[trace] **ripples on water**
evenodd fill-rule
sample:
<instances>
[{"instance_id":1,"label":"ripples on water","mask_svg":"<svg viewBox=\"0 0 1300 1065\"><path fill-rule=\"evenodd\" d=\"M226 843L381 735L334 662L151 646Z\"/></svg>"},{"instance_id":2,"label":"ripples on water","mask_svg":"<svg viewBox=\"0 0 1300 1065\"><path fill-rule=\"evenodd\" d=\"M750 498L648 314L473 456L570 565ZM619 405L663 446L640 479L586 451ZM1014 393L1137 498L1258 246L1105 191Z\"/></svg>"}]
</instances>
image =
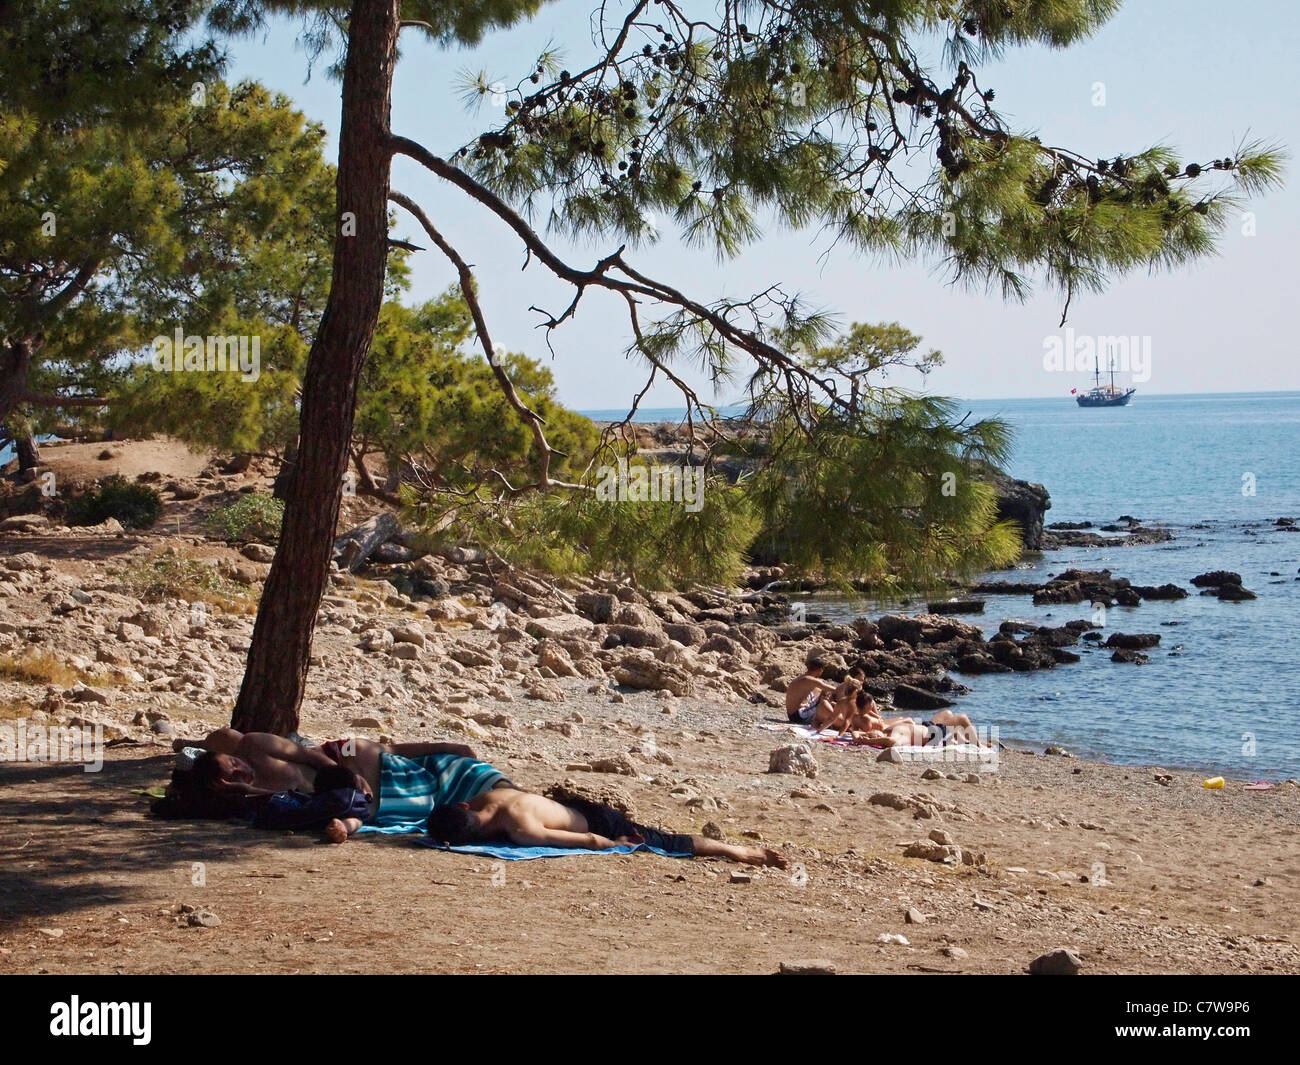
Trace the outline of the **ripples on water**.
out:
<instances>
[{"instance_id":1,"label":"ripples on water","mask_svg":"<svg viewBox=\"0 0 1300 1065\"><path fill-rule=\"evenodd\" d=\"M1108 610L1108 631L1160 633L1162 640L1145 666L1111 663L1108 652L1079 646L1082 662L1032 674L954 675L974 690L959 703L980 724L998 725L1003 738L1040 745L1058 743L1078 754L1118 762L1198 768L1247 779L1300 776L1300 580L1300 535L1271 524L1280 515L1300 519L1300 393L1144 398L1140 392L1128 409L1083 410L1066 401L1040 400L971 403L974 416L1001 415L1017 429L1017 451L1009 467L1014 476L1045 483L1053 499L1048 521L1112 522L1123 514L1170 525L1175 541L1150 546L1059 550L997 577L1037 584L1067 567L1106 568L1139 584L1177 583L1192 592L1188 599ZM987 596L984 616L961 619L980 624L990 636L1006 617L1053 625L1092 615L1090 605L1034 607L1027 596ZM1198 595L1189 578L1213 568L1237 571L1259 599L1237 604ZM887 613L879 604L820 595L809 600L809 610L836 619Z\"/></svg>"}]
</instances>

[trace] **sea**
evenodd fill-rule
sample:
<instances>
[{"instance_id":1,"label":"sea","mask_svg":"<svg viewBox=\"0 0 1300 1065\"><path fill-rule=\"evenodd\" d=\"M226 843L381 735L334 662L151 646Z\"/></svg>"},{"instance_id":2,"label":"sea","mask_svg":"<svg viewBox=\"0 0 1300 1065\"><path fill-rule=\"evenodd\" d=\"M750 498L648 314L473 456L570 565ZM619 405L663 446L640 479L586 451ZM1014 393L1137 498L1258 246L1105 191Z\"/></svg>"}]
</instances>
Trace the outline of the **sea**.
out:
<instances>
[{"instance_id":1,"label":"sea","mask_svg":"<svg viewBox=\"0 0 1300 1065\"><path fill-rule=\"evenodd\" d=\"M968 401L962 408L974 417L1000 417L1015 430L1015 449L1007 468L1010 475L1045 485L1052 499L1046 522L1113 523L1123 515L1169 528L1173 541L1145 546L1061 549L1026 558L1015 569L987 575L1034 585L1069 567L1109 570L1138 584L1178 583L1192 593L1187 599L1108 609L1104 629L1127 633L1159 633L1162 641L1144 665L1112 663L1109 652L1078 645L1081 662L1039 672L953 677L972 688L958 703L979 725L997 726L1000 738L1014 746L1058 745L1079 756L1112 762L1194 769L1252 782L1300 776L1300 392L1144 396L1140 391L1126 408L1083 409L1067 398ZM1092 617L1092 605L1034 607L1029 594L987 596L984 614L965 617L992 635L1003 620L1013 618L1053 625ZM807 611L836 620L925 608L921 601L904 606L819 594L807 598ZM1215 569L1239 572L1257 600L1231 603L1198 594L1190 578ZM675 420L681 411L638 411L638 421ZM619 412L588 411L592 418L620 418ZM1275 524L1280 516L1297 519L1294 528Z\"/></svg>"}]
</instances>

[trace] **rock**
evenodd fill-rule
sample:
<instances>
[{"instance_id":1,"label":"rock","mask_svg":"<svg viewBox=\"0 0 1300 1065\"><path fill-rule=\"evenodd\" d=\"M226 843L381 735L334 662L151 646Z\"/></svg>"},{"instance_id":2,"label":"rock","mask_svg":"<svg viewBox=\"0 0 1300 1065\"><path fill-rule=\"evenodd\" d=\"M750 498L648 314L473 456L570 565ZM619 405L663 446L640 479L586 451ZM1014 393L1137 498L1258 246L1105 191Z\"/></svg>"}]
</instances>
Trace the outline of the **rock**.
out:
<instances>
[{"instance_id":1,"label":"rock","mask_svg":"<svg viewBox=\"0 0 1300 1065\"><path fill-rule=\"evenodd\" d=\"M921 779L926 781L940 779L944 776L936 769L932 767L927 769L921 774Z\"/></svg>"},{"instance_id":2,"label":"rock","mask_svg":"<svg viewBox=\"0 0 1300 1065\"><path fill-rule=\"evenodd\" d=\"M977 478L992 485L996 494L998 520L1011 520L1019 526L1023 545L1028 550L1039 550L1042 545L1043 529L1046 511L1051 507L1050 495L1043 485L1015 479L988 463L978 462L973 464Z\"/></svg>"},{"instance_id":3,"label":"rock","mask_svg":"<svg viewBox=\"0 0 1300 1065\"><path fill-rule=\"evenodd\" d=\"M1227 585L1242 585L1242 578L1240 574L1230 571L1212 571L1192 577L1191 584L1203 588L1210 587L1215 588Z\"/></svg>"},{"instance_id":4,"label":"rock","mask_svg":"<svg viewBox=\"0 0 1300 1065\"><path fill-rule=\"evenodd\" d=\"M1103 645L1112 648L1120 648L1132 650L1141 650L1151 648L1159 645L1161 638L1159 634L1134 634L1112 633Z\"/></svg>"},{"instance_id":5,"label":"rock","mask_svg":"<svg viewBox=\"0 0 1300 1065\"><path fill-rule=\"evenodd\" d=\"M969 953L962 948L950 945L941 949L940 953L947 957L958 960L969 958Z\"/></svg>"},{"instance_id":6,"label":"rock","mask_svg":"<svg viewBox=\"0 0 1300 1065\"><path fill-rule=\"evenodd\" d=\"M492 656L479 648L468 644L459 643L448 649L448 657L461 665L473 668L492 665L494 661Z\"/></svg>"},{"instance_id":7,"label":"rock","mask_svg":"<svg viewBox=\"0 0 1300 1065\"><path fill-rule=\"evenodd\" d=\"M817 775L818 765L809 744L801 742L780 747L770 752L768 773L781 773L797 775L813 778Z\"/></svg>"},{"instance_id":8,"label":"rock","mask_svg":"<svg viewBox=\"0 0 1300 1065\"><path fill-rule=\"evenodd\" d=\"M1112 661L1118 663L1143 664L1149 662L1149 656L1139 651L1122 648L1115 650L1111 657Z\"/></svg>"},{"instance_id":9,"label":"rock","mask_svg":"<svg viewBox=\"0 0 1300 1065\"><path fill-rule=\"evenodd\" d=\"M734 871L730 873L729 880L730 884L751 884L753 877L751 873L739 871Z\"/></svg>"},{"instance_id":10,"label":"rock","mask_svg":"<svg viewBox=\"0 0 1300 1065\"><path fill-rule=\"evenodd\" d=\"M1255 593L1239 585L1225 585L1217 588L1215 595L1222 601L1244 601L1253 600L1257 598Z\"/></svg>"},{"instance_id":11,"label":"rock","mask_svg":"<svg viewBox=\"0 0 1300 1065\"><path fill-rule=\"evenodd\" d=\"M561 614L550 617L531 619L525 627L526 633L538 639L545 638L561 641L577 638L586 639L591 637L595 629L590 621L575 614Z\"/></svg>"},{"instance_id":12,"label":"rock","mask_svg":"<svg viewBox=\"0 0 1300 1065\"><path fill-rule=\"evenodd\" d=\"M678 696L689 696L695 691L691 675L686 670L661 661L644 652L635 652L624 657L613 672L614 680L620 685L641 690L668 690Z\"/></svg>"},{"instance_id":13,"label":"rock","mask_svg":"<svg viewBox=\"0 0 1300 1065\"><path fill-rule=\"evenodd\" d=\"M248 560L259 563L271 563L275 555L275 549L267 545L254 542L245 545L241 550L241 555Z\"/></svg>"},{"instance_id":14,"label":"rock","mask_svg":"<svg viewBox=\"0 0 1300 1065\"><path fill-rule=\"evenodd\" d=\"M905 922L908 924L914 924L916 925L925 924L927 920L926 916L920 911L914 907L908 909L905 913Z\"/></svg>"},{"instance_id":15,"label":"rock","mask_svg":"<svg viewBox=\"0 0 1300 1065\"><path fill-rule=\"evenodd\" d=\"M951 837L949 833L941 829L934 829L929 834L928 839L943 846L951 846L956 845L956 841Z\"/></svg>"},{"instance_id":16,"label":"rock","mask_svg":"<svg viewBox=\"0 0 1300 1065\"><path fill-rule=\"evenodd\" d=\"M1173 600L1185 598L1190 594L1179 586L1171 583L1167 583L1159 586L1133 586L1133 591L1137 592L1143 600Z\"/></svg>"},{"instance_id":17,"label":"rock","mask_svg":"<svg viewBox=\"0 0 1300 1065\"><path fill-rule=\"evenodd\" d=\"M1079 973L1084 964L1077 954L1067 948L1059 948L1034 960L1030 963L1029 970L1030 975L1074 975Z\"/></svg>"},{"instance_id":18,"label":"rock","mask_svg":"<svg viewBox=\"0 0 1300 1065\"><path fill-rule=\"evenodd\" d=\"M607 623L612 619L619 606L619 601L616 596L603 593L588 593L579 593L575 598L575 606L578 612L595 623Z\"/></svg>"},{"instance_id":19,"label":"rock","mask_svg":"<svg viewBox=\"0 0 1300 1065\"><path fill-rule=\"evenodd\" d=\"M419 659L421 655L421 646L410 642L395 643L392 652L393 658L400 660L411 661Z\"/></svg>"},{"instance_id":20,"label":"rock","mask_svg":"<svg viewBox=\"0 0 1300 1065\"><path fill-rule=\"evenodd\" d=\"M361 647L367 651L374 652L391 651L394 645L394 638L391 632L386 629L376 629L368 630L362 634Z\"/></svg>"},{"instance_id":21,"label":"rock","mask_svg":"<svg viewBox=\"0 0 1300 1065\"><path fill-rule=\"evenodd\" d=\"M16 532L28 534L47 530L49 526L49 519L41 514L23 514L9 517L0 522L0 532Z\"/></svg>"},{"instance_id":22,"label":"rock","mask_svg":"<svg viewBox=\"0 0 1300 1065\"><path fill-rule=\"evenodd\" d=\"M383 728L382 724L377 718L371 717L355 717L349 723L349 727L354 728L361 728L378 730Z\"/></svg>"},{"instance_id":23,"label":"rock","mask_svg":"<svg viewBox=\"0 0 1300 1065\"><path fill-rule=\"evenodd\" d=\"M591 764L592 771L598 773L605 773L629 776L637 776L637 769L628 754L619 753L610 757L593 760Z\"/></svg>"},{"instance_id":24,"label":"rock","mask_svg":"<svg viewBox=\"0 0 1300 1065\"><path fill-rule=\"evenodd\" d=\"M221 919L212 911L205 909L195 909L187 914L187 924L192 927L219 927L222 923Z\"/></svg>"},{"instance_id":25,"label":"rock","mask_svg":"<svg viewBox=\"0 0 1300 1065\"><path fill-rule=\"evenodd\" d=\"M391 632L395 643L404 643L411 644L419 648L425 648L427 641L427 637L424 631L416 625L408 625L392 628Z\"/></svg>"},{"instance_id":26,"label":"rock","mask_svg":"<svg viewBox=\"0 0 1300 1065\"><path fill-rule=\"evenodd\" d=\"M927 602L927 611L932 614L942 615L965 614L983 614L985 603L984 599L962 598L941 601Z\"/></svg>"},{"instance_id":27,"label":"rock","mask_svg":"<svg viewBox=\"0 0 1300 1065\"><path fill-rule=\"evenodd\" d=\"M715 840L722 840L724 837L723 831L717 823L712 821L706 821L700 833L707 838Z\"/></svg>"},{"instance_id":28,"label":"rock","mask_svg":"<svg viewBox=\"0 0 1300 1065\"><path fill-rule=\"evenodd\" d=\"M566 701L565 692L559 685L547 680L537 680L529 684L525 690L528 697L547 702L558 703Z\"/></svg>"},{"instance_id":29,"label":"rock","mask_svg":"<svg viewBox=\"0 0 1300 1065\"><path fill-rule=\"evenodd\" d=\"M807 960L787 961L780 962L779 975L835 975L837 971L834 963L825 959L811 959Z\"/></svg>"},{"instance_id":30,"label":"rock","mask_svg":"<svg viewBox=\"0 0 1300 1065\"><path fill-rule=\"evenodd\" d=\"M964 862L961 848L955 845L934 843L930 841L917 841L906 846L903 856L909 858L919 858L938 863L953 865L960 865Z\"/></svg>"},{"instance_id":31,"label":"rock","mask_svg":"<svg viewBox=\"0 0 1300 1065\"><path fill-rule=\"evenodd\" d=\"M904 936L900 934L882 933L876 937L876 941L883 944L891 944L903 946L910 946L909 940Z\"/></svg>"},{"instance_id":32,"label":"rock","mask_svg":"<svg viewBox=\"0 0 1300 1065\"><path fill-rule=\"evenodd\" d=\"M898 684L893 692L892 701L894 706L899 709L934 710L939 710L955 705L954 701L947 699L936 694L908 684Z\"/></svg>"},{"instance_id":33,"label":"rock","mask_svg":"<svg viewBox=\"0 0 1300 1065\"><path fill-rule=\"evenodd\" d=\"M567 677L579 675L579 671L575 666L569 654L555 641L548 639L544 639L539 642L537 649L538 665L549 669L557 676Z\"/></svg>"},{"instance_id":34,"label":"rock","mask_svg":"<svg viewBox=\"0 0 1300 1065\"><path fill-rule=\"evenodd\" d=\"M881 750L874 761L879 762L901 764L904 760L902 753L893 747Z\"/></svg>"}]
</instances>

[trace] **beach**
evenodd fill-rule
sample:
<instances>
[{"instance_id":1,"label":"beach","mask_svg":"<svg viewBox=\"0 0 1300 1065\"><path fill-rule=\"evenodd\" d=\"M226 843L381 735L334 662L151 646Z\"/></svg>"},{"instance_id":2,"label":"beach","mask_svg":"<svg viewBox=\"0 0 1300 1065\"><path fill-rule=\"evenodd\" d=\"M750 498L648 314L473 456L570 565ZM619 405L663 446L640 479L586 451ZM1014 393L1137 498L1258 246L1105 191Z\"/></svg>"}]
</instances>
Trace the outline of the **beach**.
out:
<instances>
[{"instance_id":1,"label":"beach","mask_svg":"<svg viewBox=\"0 0 1300 1065\"><path fill-rule=\"evenodd\" d=\"M0 682L1 725L101 731L101 771L50 759L0 763L0 972L706 972L768 972L811 961L844 972L1023 972L1034 958L1063 946L1077 953L1087 972L1297 972L1299 786L1283 778L1271 790L1245 791L1250 774L1230 773L1223 789L1205 789L1206 773L1163 764L1114 764L1032 749L998 750L996 767L977 760L882 762L876 749L812 743L815 776L770 771L773 751L800 742L783 722L780 691L761 680L768 666L777 685L802 656L800 639L743 649L764 627L709 620L728 601L606 597L640 625L597 624L556 605L523 575L500 574L489 592L476 562L426 555L444 597L405 594L375 574L336 575L322 607L300 732L314 742L346 736L463 742L532 791L564 782L615 793L643 822L780 848L792 865L784 871L637 854L504 862L424 848L408 839L360 837L334 848L310 832L278 836L227 823L158 822L147 818L149 798L170 776L173 743L228 724L266 563L201 535L200 507L264 484L257 466L227 475L183 450L121 443L117 462L145 462L179 484L154 532L22 527L0 533L0 654L9 667ZM151 604L135 597L126 575L158 560L196 563L221 576L224 606L194 613L179 598ZM602 632L651 632L675 609L696 611L677 631L716 626L702 648L599 647ZM46 461L94 469L93 444L48 447ZM346 499L345 520L362 520L372 504ZM34 659L49 676L16 676L15 666ZM1068 667L1025 675L1070 684ZM1119 681L1138 666L1095 662ZM962 677L980 692L1001 676Z\"/></svg>"}]
</instances>

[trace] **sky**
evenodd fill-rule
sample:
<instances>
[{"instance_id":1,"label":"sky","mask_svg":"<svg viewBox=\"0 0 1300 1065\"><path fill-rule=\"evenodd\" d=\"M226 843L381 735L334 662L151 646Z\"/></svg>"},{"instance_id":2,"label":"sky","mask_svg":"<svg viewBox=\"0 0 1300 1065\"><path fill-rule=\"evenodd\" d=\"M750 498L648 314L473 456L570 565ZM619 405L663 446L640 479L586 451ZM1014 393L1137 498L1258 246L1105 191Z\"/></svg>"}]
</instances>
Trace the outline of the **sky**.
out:
<instances>
[{"instance_id":1,"label":"sky","mask_svg":"<svg viewBox=\"0 0 1300 1065\"><path fill-rule=\"evenodd\" d=\"M981 84L997 88L997 108L1012 127L1099 159L1132 154L1153 144L1172 145L1188 160L1205 161L1231 154L1247 138L1281 143L1293 156L1300 146L1294 58L1300 51L1300 10L1288 0L1132 0L1094 38L1065 50L1018 48L980 70ZM702 299L746 295L779 282L842 323L899 321L944 354L945 364L926 378L901 373L890 383L965 399L1065 396L1092 383L1089 373L1051 370L1044 364L1062 312L1062 296L1040 286L1026 303L1007 303L996 294L951 287L937 263L879 263L813 232L770 228L736 259L718 263L708 251L683 246L668 221L658 222L659 241L627 256L637 267ZM1288 188L1250 200L1254 235L1237 219L1220 240L1220 254L1173 273L1126 275L1101 294L1075 295L1068 323L1076 337L1132 335L1150 356L1116 379L1150 393L1300 390L1297 330L1291 316L1300 301L1298 163L1287 166ZM611 293L588 293L575 319L551 335L552 357L531 304L559 313L573 294L535 263L525 271L521 246L489 213L404 158L396 160L392 185L421 202L434 222L475 267L485 312L497 347L527 353L552 367L560 400L575 410L625 409L645 381L644 366L625 357L630 332L625 309ZM555 0L530 22L492 35L476 48L439 48L405 32L394 92L393 129L444 156L495 122L491 105L467 112L459 89L466 70L512 85L531 70L540 51L557 46L574 64L593 55L589 21L597 0ZM302 24L283 18L256 35L228 42L230 80L252 78L283 94L331 133L327 153L335 159L340 89L319 64L308 79L308 57L295 41ZM453 272L435 251L413 254L410 302L434 297L455 281ZM617 245L556 243L557 250L576 265L591 264ZM702 376L684 365L681 374L714 402L735 399L736 386L713 390ZM671 387L653 390L643 407L680 407L680 396ZM397 234L427 245L416 224L403 216Z\"/></svg>"}]
</instances>

